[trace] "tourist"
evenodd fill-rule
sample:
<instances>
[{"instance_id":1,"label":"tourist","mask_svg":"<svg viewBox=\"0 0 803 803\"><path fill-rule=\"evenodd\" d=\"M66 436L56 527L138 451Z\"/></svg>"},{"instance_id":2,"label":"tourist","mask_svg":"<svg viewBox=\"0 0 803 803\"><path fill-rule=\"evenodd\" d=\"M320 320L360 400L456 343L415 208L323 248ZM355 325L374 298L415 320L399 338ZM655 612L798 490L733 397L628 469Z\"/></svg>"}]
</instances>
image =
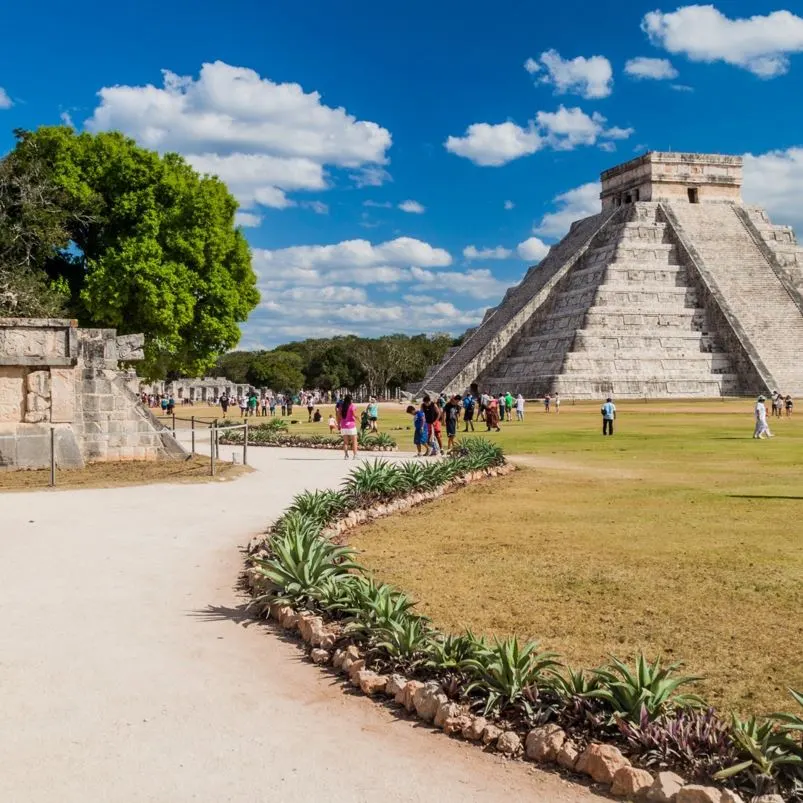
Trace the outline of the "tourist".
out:
<instances>
[{"instance_id":1,"label":"tourist","mask_svg":"<svg viewBox=\"0 0 803 803\"><path fill-rule=\"evenodd\" d=\"M486 429L489 433L492 430L501 431L499 425L499 405L497 400L492 395L489 399L485 412L485 417Z\"/></svg>"},{"instance_id":2,"label":"tourist","mask_svg":"<svg viewBox=\"0 0 803 803\"><path fill-rule=\"evenodd\" d=\"M767 422L767 412L765 404L766 398L761 394L757 400L755 407L755 420L754 439L760 439L764 437L771 438L773 437Z\"/></svg>"},{"instance_id":3,"label":"tourist","mask_svg":"<svg viewBox=\"0 0 803 803\"><path fill-rule=\"evenodd\" d=\"M171 415L173 414L175 405L175 400L173 396L171 395L168 399L167 412Z\"/></svg>"},{"instance_id":4,"label":"tourist","mask_svg":"<svg viewBox=\"0 0 803 803\"><path fill-rule=\"evenodd\" d=\"M322 415L319 409L315 409L315 411L313 415L313 423L319 423L322 419Z\"/></svg>"},{"instance_id":5,"label":"tourist","mask_svg":"<svg viewBox=\"0 0 803 803\"><path fill-rule=\"evenodd\" d=\"M338 409L338 424L343 441L344 455L344 459L348 459L350 447L352 452L352 459L356 459L358 446L357 439L356 409L349 394L345 395Z\"/></svg>"},{"instance_id":6,"label":"tourist","mask_svg":"<svg viewBox=\"0 0 803 803\"><path fill-rule=\"evenodd\" d=\"M308 423L312 422L313 411L314 409L314 404L313 399L311 394L308 394L306 400L306 404L308 412Z\"/></svg>"},{"instance_id":7,"label":"tourist","mask_svg":"<svg viewBox=\"0 0 803 803\"><path fill-rule=\"evenodd\" d=\"M275 417L276 411L276 397L272 395L268 398L269 411L271 417Z\"/></svg>"},{"instance_id":8,"label":"tourist","mask_svg":"<svg viewBox=\"0 0 803 803\"><path fill-rule=\"evenodd\" d=\"M512 422L512 412L514 405L514 399L511 393L508 391L504 396L505 412L507 422Z\"/></svg>"},{"instance_id":9,"label":"tourist","mask_svg":"<svg viewBox=\"0 0 803 803\"><path fill-rule=\"evenodd\" d=\"M421 458L422 450L425 455L429 453L429 438L428 427L426 421L426 415L423 409L417 409L412 405L408 405L406 412L413 417L414 433L413 439L416 447L417 456Z\"/></svg>"},{"instance_id":10,"label":"tourist","mask_svg":"<svg viewBox=\"0 0 803 803\"><path fill-rule=\"evenodd\" d=\"M337 422L334 414L330 414L328 421L328 426L331 435L336 431L337 427Z\"/></svg>"},{"instance_id":11,"label":"tourist","mask_svg":"<svg viewBox=\"0 0 803 803\"><path fill-rule=\"evenodd\" d=\"M288 395L286 399L286 409L288 417L292 417L293 407L293 402L292 397Z\"/></svg>"},{"instance_id":12,"label":"tourist","mask_svg":"<svg viewBox=\"0 0 803 803\"><path fill-rule=\"evenodd\" d=\"M772 393L772 417L782 417L783 401L783 397L781 393L777 390Z\"/></svg>"},{"instance_id":13,"label":"tourist","mask_svg":"<svg viewBox=\"0 0 803 803\"><path fill-rule=\"evenodd\" d=\"M227 411L229 406L229 397L225 392L220 398L220 405L224 419L227 415Z\"/></svg>"},{"instance_id":14,"label":"tourist","mask_svg":"<svg viewBox=\"0 0 803 803\"><path fill-rule=\"evenodd\" d=\"M262 395L261 400L261 405L260 403L261 415L263 417L268 417L268 412L267 408L268 406L268 401L267 396Z\"/></svg>"},{"instance_id":15,"label":"tourist","mask_svg":"<svg viewBox=\"0 0 803 803\"><path fill-rule=\"evenodd\" d=\"M363 410L360 416L360 429L363 434L369 427L369 419L368 412L367 408Z\"/></svg>"},{"instance_id":16,"label":"tourist","mask_svg":"<svg viewBox=\"0 0 803 803\"><path fill-rule=\"evenodd\" d=\"M163 395L160 401L160 407L163 415L167 415L168 401L167 397Z\"/></svg>"},{"instance_id":17,"label":"tourist","mask_svg":"<svg viewBox=\"0 0 803 803\"><path fill-rule=\"evenodd\" d=\"M246 417L248 409L248 399L244 392L239 398L239 406L241 414L241 418Z\"/></svg>"},{"instance_id":18,"label":"tourist","mask_svg":"<svg viewBox=\"0 0 803 803\"><path fill-rule=\"evenodd\" d=\"M253 417L256 414L258 405L258 398L255 391L252 390L249 395L248 400L248 414Z\"/></svg>"},{"instance_id":19,"label":"tourist","mask_svg":"<svg viewBox=\"0 0 803 803\"><path fill-rule=\"evenodd\" d=\"M490 398L489 394L483 393L480 397L480 406L479 410L478 421L486 422L486 413Z\"/></svg>"},{"instance_id":20,"label":"tourist","mask_svg":"<svg viewBox=\"0 0 803 803\"><path fill-rule=\"evenodd\" d=\"M785 411L787 417L791 417L793 410L793 398L788 394L785 398Z\"/></svg>"},{"instance_id":21,"label":"tourist","mask_svg":"<svg viewBox=\"0 0 803 803\"><path fill-rule=\"evenodd\" d=\"M378 428L377 424L379 415L378 403L375 397L371 397L369 400L369 404L367 409L369 421L370 431L374 433L378 433Z\"/></svg>"},{"instance_id":22,"label":"tourist","mask_svg":"<svg viewBox=\"0 0 803 803\"><path fill-rule=\"evenodd\" d=\"M560 397L559 392L556 392L554 396L554 403L555 413L559 415L560 409Z\"/></svg>"},{"instance_id":23,"label":"tourist","mask_svg":"<svg viewBox=\"0 0 803 803\"><path fill-rule=\"evenodd\" d=\"M461 403L461 396L456 394L447 403L444 408L444 414L447 436L447 448L450 452L454 447L454 439L456 435L458 421L460 417Z\"/></svg>"},{"instance_id":24,"label":"tourist","mask_svg":"<svg viewBox=\"0 0 803 803\"><path fill-rule=\"evenodd\" d=\"M440 424L441 410L436 402L432 401L428 394L423 397L421 408L425 415L427 426L429 449L429 454L436 457L442 450L442 444L440 430Z\"/></svg>"},{"instance_id":25,"label":"tourist","mask_svg":"<svg viewBox=\"0 0 803 803\"><path fill-rule=\"evenodd\" d=\"M547 393L544 398L544 408L546 413L550 413L550 409L551 399L550 395Z\"/></svg>"},{"instance_id":26,"label":"tourist","mask_svg":"<svg viewBox=\"0 0 803 803\"><path fill-rule=\"evenodd\" d=\"M516 400L516 412L517 420L521 422L524 418L525 399L521 393L518 393Z\"/></svg>"},{"instance_id":27,"label":"tourist","mask_svg":"<svg viewBox=\"0 0 803 803\"><path fill-rule=\"evenodd\" d=\"M469 429L474 432L474 422L473 422L475 411L475 397L472 393L468 393L463 399L464 421L465 426L463 431L468 433Z\"/></svg>"},{"instance_id":28,"label":"tourist","mask_svg":"<svg viewBox=\"0 0 803 803\"><path fill-rule=\"evenodd\" d=\"M602 404L601 410L603 421L603 435L614 435L614 421L616 418L616 408L611 397L608 397L603 405Z\"/></svg>"}]
</instances>

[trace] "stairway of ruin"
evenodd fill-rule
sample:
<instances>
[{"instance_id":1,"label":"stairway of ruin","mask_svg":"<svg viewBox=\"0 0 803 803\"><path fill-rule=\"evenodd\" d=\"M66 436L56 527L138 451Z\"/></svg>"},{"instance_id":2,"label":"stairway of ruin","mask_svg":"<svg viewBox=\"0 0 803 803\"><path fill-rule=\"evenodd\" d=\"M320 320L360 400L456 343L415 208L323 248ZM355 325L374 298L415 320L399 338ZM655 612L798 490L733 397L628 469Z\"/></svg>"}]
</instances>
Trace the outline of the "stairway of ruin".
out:
<instances>
[{"instance_id":1,"label":"stairway of ruin","mask_svg":"<svg viewBox=\"0 0 803 803\"><path fill-rule=\"evenodd\" d=\"M692 254L715 286L715 293L724 303L730 317L737 322L749 347L770 374L762 376L770 389L799 396L803 391L803 360L800 349L803 338L803 316L794 290L785 284L770 263L754 233L749 231L739 214L741 207L726 203L714 204L686 204L673 202L664 204L670 211L669 219L677 226L677 235L693 250Z\"/></svg>"},{"instance_id":2,"label":"stairway of ruin","mask_svg":"<svg viewBox=\"0 0 803 803\"><path fill-rule=\"evenodd\" d=\"M729 357L710 328L707 313L698 303L697 292L682 264L665 223L659 221L657 203L636 203L629 208L629 220L608 226L605 237L599 237L527 324L512 353L490 365L478 381L485 390L520 392L529 397L555 392L578 398L598 397L610 394L620 397L661 396L716 396L737 391L738 379Z\"/></svg>"},{"instance_id":3,"label":"stairway of ruin","mask_svg":"<svg viewBox=\"0 0 803 803\"><path fill-rule=\"evenodd\" d=\"M447 356L427 377L418 390L461 394L490 364L503 358L513 346L526 323L551 295L553 288L583 256L594 240L613 218L620 216L620 212L614 210L589 217L575 223L561 242L551 248L549 253L539 265L530 268L521 283L509 289L498 306L487 311L481 324L467 335L460 347L451 351Z\"/></svg>"}]
</instances>

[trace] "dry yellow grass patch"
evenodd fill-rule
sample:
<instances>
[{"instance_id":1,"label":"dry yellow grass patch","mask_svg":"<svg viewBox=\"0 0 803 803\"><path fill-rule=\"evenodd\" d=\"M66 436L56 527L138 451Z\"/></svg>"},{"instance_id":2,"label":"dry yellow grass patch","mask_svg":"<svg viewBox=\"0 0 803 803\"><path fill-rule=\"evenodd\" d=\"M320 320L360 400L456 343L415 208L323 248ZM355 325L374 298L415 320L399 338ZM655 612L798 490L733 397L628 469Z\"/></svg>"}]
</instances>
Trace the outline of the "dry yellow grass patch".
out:
<instances>
[{"instance_id":1,"label":"dry yellow grass patch","mask_svg":"<svg viewBox=\"0 0 803 803\"><path fill-rule=\"evenodd\" d=\"M58 469L56 479L56 489L81 488L100 488L159 483L201 482L232 479L252 470L246 467L219 460L216 465L216 477L210 477L210 458L196 455L187 460L177 459L149 461L106 462L91 464L82 469ZM0 491L40 490L48 487L50 474L48 470L0 471Z\"/></svg>"},{"instance_id":2,"label":"dry yellow grass patch","mask_svg":"<svg viewBox=\"0 0 803 803\"><path fill-rule=\"evenodd\" d=\"M662 468L656 454L643 454L643 461L611 459L608 465L583 465L577 454L558 459L553 453L539 468L528 466L505 479L481 483L401 516L381 520L354 533L352 541L360 551L360 559L380 578L408 591L439 627L455 631L467 626L485 634L518 634L559 652L573 665L593 667L612 653L623 658L642 652L685 662L689 673L705 675L699 691L715 705L762 713L792 707L785 687L803 688L803 504L797 477L784 466L768 467L762 481L750 475L752 463L735 464L710 455L693 463L670 458ZM538 456L523 461L539 464Z\"/></svg>"}]
</instances>

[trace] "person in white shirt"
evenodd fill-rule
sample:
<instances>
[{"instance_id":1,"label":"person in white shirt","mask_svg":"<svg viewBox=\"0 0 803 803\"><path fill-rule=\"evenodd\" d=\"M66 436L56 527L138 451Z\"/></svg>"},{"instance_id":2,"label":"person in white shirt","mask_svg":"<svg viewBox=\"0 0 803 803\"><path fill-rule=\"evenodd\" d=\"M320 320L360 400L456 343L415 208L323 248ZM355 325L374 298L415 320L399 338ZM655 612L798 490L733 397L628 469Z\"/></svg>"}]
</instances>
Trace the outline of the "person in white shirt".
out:
<instances>
[{"instance_id":1,"label":"person in white shirt","mask_svg":"<svg viewBox=\"0 0 803 803\"><path fill-rule=\"evenodd\" d=\"M516 415L518 421L524 421L524 412L525 400L522 394L518 393L516 400Z\"/></svg>"},{"instance_id":2,"label":"person in white shirt","mask_svg":"<svg viewBox=\"0 0 803 803\"><path fill-rule=\"evenodd\" d=\"M760 439L765 436L768 438L774 437L769 429L767 421L767 413L765 403L765 397L761 394L757 400L755 408L755 420L754 439Z\"/></svg>"}]
</instances>

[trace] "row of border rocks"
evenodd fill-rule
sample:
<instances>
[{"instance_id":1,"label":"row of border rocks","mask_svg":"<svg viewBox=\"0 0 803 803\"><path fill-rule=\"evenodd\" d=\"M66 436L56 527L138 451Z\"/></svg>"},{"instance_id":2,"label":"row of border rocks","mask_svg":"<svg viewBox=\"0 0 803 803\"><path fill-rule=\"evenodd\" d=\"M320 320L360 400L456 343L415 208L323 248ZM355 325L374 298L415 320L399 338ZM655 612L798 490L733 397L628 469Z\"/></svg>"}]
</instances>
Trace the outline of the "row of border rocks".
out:
<instances>
[{"instance_id":1,"label":"row of border rocks","mask_svg":"<svg viewBox=\"0 0 803 803\"><path fill-rule=\"evenodd\" d=\"M323 443L306 443L302 442L294 443L260 442L249 440L248 447L255 447L284 448L301 448L325 450L330 450L334 451L343 449L342 443L335 444ZM359 451L364 452L394 452L398 450L398 446L384 446L364 445L359 447ZM225 437L225 435L221 435L220 443L223 445L242 445L242 441L236 441Z\"/></svg>"},{"instance_id":2,"label":"row of border rocks","mask_svg":"<svg viewBox=\"0 0 803 803\"><path fill-rule=\"evenodd\" d=\"M745 803L734 791L686 783L682 777L672 772L652 773L645 769L634 767L618 748L610 744L592 743L583 750L574 745L566 732L555 723L532 728L524 738L516 731L502 728L483 717L472 714L468 707L449 699L439 682L408 679L399 674L381 674L367 667L364 656L356 645L334 648L341 633L338 627L312 614L296 612L292 607L276 603L270 606L270 616L285 629L298 631L301 638L310 647L309 656L314 663L325 666L346 677L347 685L371 698L383 698L448 735L475 743L511 759L524 758L543 766L555 764L578 775L586 776L601 786L607 786L611 796L650 803ZM783 799L775 794L751 798L751 803L783 803Z\"/></svg>"}]
</instances>

